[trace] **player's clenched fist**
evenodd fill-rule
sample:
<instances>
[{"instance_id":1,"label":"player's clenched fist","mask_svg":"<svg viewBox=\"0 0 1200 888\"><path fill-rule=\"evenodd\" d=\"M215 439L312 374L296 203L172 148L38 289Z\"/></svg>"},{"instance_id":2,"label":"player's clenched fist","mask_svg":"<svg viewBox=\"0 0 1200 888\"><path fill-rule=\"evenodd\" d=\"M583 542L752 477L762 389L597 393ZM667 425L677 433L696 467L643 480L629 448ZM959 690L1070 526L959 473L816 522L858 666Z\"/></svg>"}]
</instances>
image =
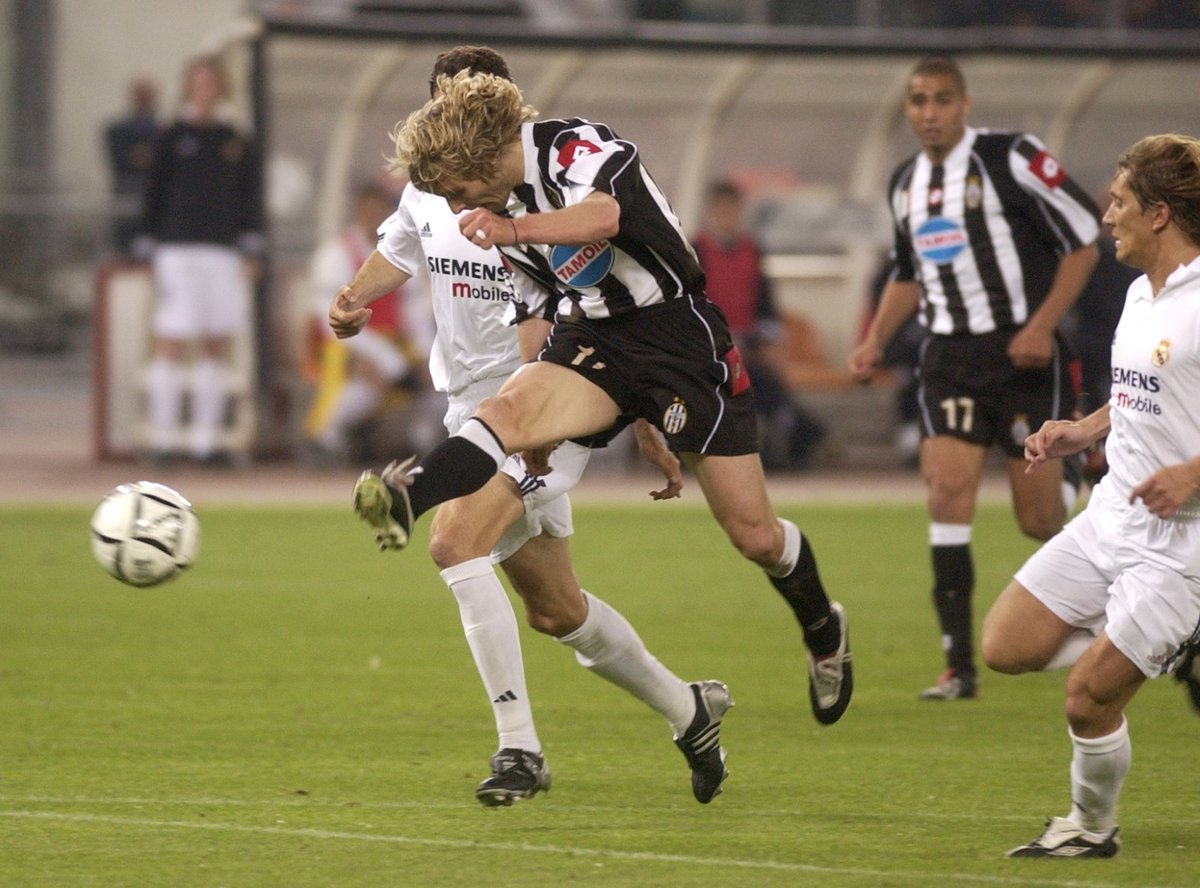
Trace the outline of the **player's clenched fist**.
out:
<instances>
[{"instance_id":1,"label":"player's clenched fist","mask_svg":"<svg viewBox=\"0 0 1200 888\"><path fill-rule=\"evenodd\" d=\"M337 338L341 339L351 337L360 332L366 325L372 313L372 309L356 306L351 287L345 285L336 294L331 304L329 312L329 323Z\"/></svg>"}]
</instances>

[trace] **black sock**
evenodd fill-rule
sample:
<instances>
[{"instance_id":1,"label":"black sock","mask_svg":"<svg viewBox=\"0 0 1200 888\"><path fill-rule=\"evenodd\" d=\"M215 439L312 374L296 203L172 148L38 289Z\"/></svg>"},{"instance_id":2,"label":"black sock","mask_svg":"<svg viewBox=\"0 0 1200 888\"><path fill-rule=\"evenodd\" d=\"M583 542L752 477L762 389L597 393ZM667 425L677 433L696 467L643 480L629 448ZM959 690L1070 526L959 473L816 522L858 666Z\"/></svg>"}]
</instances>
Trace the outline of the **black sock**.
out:
<instances>
[{"instance_id":1,"label":"black sock","mask_svg":"<svg viewBox=\"0 0 1200 888\"><path fill-rule=\"evenodd\" d=\"M960 675L976 675L973 651L972 613L972 596L974 584L973 564L969 544L951 546L933 546L931 550L935 583L933 591L933 598L946 648L947 666Z\"/></svg>"},{"instance_id":2,"label":"black sock","mask_svg":"<svg viewBox=\"0 0 1200 888\"><path fill-rule=\"evenodd\" d=\"M840 643L840 627L836 619L831 618L830 602L820 580L815 559L808 538L801 533L801 546L796 566L789 575L782 578L769 577L770 581L788 603L800 624L806 645L816 657L834 653Z\"/></svg>"},{"instance_id":3,"label":"black sock","mask_svg":"<svg viewBox=\"0 0 1200 888\"><path fill-rule=\"evenodd\" d=\"M414 518L445 501L470 494L484 486L498 470L495 459L477 445L460 436L453 436L438 444L422 461L412 475L412 482L408 490Z\"/></svg>"}]
</instances>

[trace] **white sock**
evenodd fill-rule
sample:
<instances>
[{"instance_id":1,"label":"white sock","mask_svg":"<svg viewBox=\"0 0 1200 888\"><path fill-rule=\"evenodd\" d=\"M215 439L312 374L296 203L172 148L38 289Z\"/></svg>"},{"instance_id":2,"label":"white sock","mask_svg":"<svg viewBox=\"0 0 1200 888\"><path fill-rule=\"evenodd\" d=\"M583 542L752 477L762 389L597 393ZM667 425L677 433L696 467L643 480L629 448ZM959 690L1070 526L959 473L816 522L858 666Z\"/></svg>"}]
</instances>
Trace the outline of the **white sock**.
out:
<instances>
[{"instance_id":1,"label":"white sock","mask_svg":"<svg viewBox=\"0 0 1200 888\"><path fill-rule=\"evenodd\" d=\"M456 597L466 638L493 709L499 740L499 748L517 748L540 754L541 746L535 729L526 687L517 622L510 601L488 557L479 557L441 571L441 576Z\"/></svg>"},{"instance_id":2,"label":"white sock","mask_svg":"<svg viewBox=\"0 0 1200 888\"><path fill-rule=\"evenodd\" d=\"M224 422L227 394L226 389L225 366L215 359L206 357L198 360L193 364L191 390L192 406L190 450L194 457L201 458L211 455L217 448Z\"/></svg>"},{"instance_id":3,"label":"white sock","mask_svg":"<svg viewBox=\"0 0 1200 888\"><path fill-rule=\"evenodd\" d=\"M339 391L324 429L318 435L319 442L331 450L337 450L346 444L346 430L371 417L378 407L381 399L378 388L363 379L348 379Z\"/></svg>"},{"instance_id":4,"label":"white sock","mask_svg":"<svg viewBox=\"0 0 1200 888\"><path fill-rule=\"evenodd\" d=\"M1110 735L1093 739L1080 738L1069 731L1074 750L1070 769L1072 793L1072 806L1068 819L1086 831L1099 835L1107 834L1116 824L1117 801L1125 777L1131 764L1131 746L1126 720L1123 719L1119 728Z\"/></svg>"},{"instance_id":5,"label":"white sock","mask_svg":"<svg viewBox=\"0 0 1200 888\"><path fill-rule=\"evenodd\" d=\"M183 368L178 362L162 357L154 357L147 369L147 393L149 429L149 445L154 451L164 452L178 448L184 378Z\"/></svg>"},{"instance_id":6,"label":"white sock","mask_svg":"<svg viewBox=\"0 0 1200 888\"><path fill-rule=\"evenodd\" d=\"M973 525L969 524L953 524L937 522L931 522L929 526L930 546L958 546L969 545L971 542Z\"/></svg>"},{"instance_id":7,"label":"white sock","mask_svg":"<svg viewBox=\"0 0 1200 888\"><path fill-rule=\"evenodd\" d=\"M557 640L575 649L577 661L586 668L616 685L647 704L666 718L677 736L685 732L695 715L695 700L689 684L664 667L648 650L630 623L618 611L585 590L584 595L588 605L588 614L582 626Z\"/></svg>"},{"instance_id":8,"label":"white sock","mask_svg":"<svg viewBox=\"0 0 1200 888\"><path fill-rule=\"evenodd\" d=\"M496 462L497 471L503 466L507 459L507 455L503 448L502 444L490 428L481 420L471 416L455 434L470 442L483 451Z\"/></svg>"},{"instance_id":9,"label":"white sock","mask_svg":"<svg viewBox=\"0 0 1200 888\"><path fill-rule=\"evenodd\" d=\"M1095 640L1097 636L1089 630L1083 629L1076 629L1069 634L1060 647L1052 656L1044 667L1042 671L1052 671L1071 667Z\"/></svg>"},{"instance_id":10,"label":"white sock","mask_svg":"<svg viewBox=\"0 0 1200 888\"><path fill-rule=\"evenodd\" d=\"M1066 480L1061 483L1061 491L1065 509L1065 515L1068 521L1071 517L1078 498L1079 490Z\"/></svg>"},{"instance_id":11,"label":"white sock","mask_svg":"<svg viewBox=\"0 0 1200 888\"><path fill-rule=\"evenodd\" d=\"M784 519L777 519L784 532L784 548L780 562L772 569L765 571L769 576L780 579L789 576L795 568L802 548L802 538L798 527L791 521Z\"/></svg>"}]
</instances>

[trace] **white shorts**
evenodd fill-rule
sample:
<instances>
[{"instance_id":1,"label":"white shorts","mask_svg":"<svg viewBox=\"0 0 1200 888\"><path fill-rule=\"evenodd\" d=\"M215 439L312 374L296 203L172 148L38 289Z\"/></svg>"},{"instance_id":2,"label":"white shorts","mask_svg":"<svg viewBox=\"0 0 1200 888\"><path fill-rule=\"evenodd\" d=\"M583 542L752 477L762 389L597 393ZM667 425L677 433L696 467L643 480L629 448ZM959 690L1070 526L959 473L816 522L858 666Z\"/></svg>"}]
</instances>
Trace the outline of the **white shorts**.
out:
<instances>
[{"instance_id":1,"label":"white shorts","mask_svg":"<svg viewBox=\"0 0 1200 888\"><path fill-rule=\"evenodd\" d=\"M1096 633L1104 631L1116 647L1150 679L1171 671L1183 643L1195 635L1200 627L1200 521L1164 520L1154 516L1139 502L1129 504L1105 479L1093 490L1087 507L1025 563L1014 578L1067 624Z\"/></svg>"},{"instance_id":2,"label":"white shorts","mask_svg":"<svg viewBox=\"0 0 1200 888\"><path fill-rule=\"evenodd\" d=\"M156 293L156 308L153 324L154 333L164 338L190 340L206 337L225 337L249 328L250 318L250 293L240 253L235 248L206 244L167 244L155 249L153 264Z\"/></svg>"},{"instance_id":3,"label":"white shorts","mask_svg":"<svg viewBox=\"0 0 1200 888\"><path fill-rule=\"evenodd\" d=\"M566 440L554 450L549 461L552 471L542 476L529 476L522 458L516 454L509 456L501 470L516 482L525 503L525 514L507 529L490 554L494 564L508 559L531 539L543 533L556 538L564 538L573 534L572 512L567 492L578 484L590 458L591 449ZM444 421L449 434L454 435L471 416L480 401L497 393L505 380L501 378L484 380L473 384L457 395L449 397L449 406Z\"/></svg>"}]
</instances>

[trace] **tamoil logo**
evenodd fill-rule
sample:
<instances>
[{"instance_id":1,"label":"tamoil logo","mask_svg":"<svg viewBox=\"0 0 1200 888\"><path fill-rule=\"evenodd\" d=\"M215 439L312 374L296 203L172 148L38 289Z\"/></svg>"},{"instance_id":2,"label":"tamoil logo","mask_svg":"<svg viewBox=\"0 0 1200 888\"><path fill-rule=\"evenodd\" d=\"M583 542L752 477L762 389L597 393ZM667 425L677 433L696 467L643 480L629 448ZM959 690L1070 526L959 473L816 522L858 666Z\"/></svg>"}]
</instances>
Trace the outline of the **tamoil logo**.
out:
<instances>
[{"instance_id":1,"label":"tamoil logo","mask_svg":"<svg viewBox=\"0 0 1200 888\"><path fill-rule=\"evenodd\" d=\"M965 231L956 221L942 216L934 216L925 221L917 230L914 236L914 245L918 254L925 260L940 265L950 263L968 245Z\"/></svg>"},{"instance_id":2,"label":"tamoil logo","mask_svg":"<svg viewBox=\"0 0 1200 888\"><path fill-rule=\"evenodd\" d=\"M575 288L585 288L597 285L612 269L615 257L613 249L607 240L581 246L559 245L552 248L550 255L550 263L556 276L562 283Z\"/></svg>"}]
</instances>

